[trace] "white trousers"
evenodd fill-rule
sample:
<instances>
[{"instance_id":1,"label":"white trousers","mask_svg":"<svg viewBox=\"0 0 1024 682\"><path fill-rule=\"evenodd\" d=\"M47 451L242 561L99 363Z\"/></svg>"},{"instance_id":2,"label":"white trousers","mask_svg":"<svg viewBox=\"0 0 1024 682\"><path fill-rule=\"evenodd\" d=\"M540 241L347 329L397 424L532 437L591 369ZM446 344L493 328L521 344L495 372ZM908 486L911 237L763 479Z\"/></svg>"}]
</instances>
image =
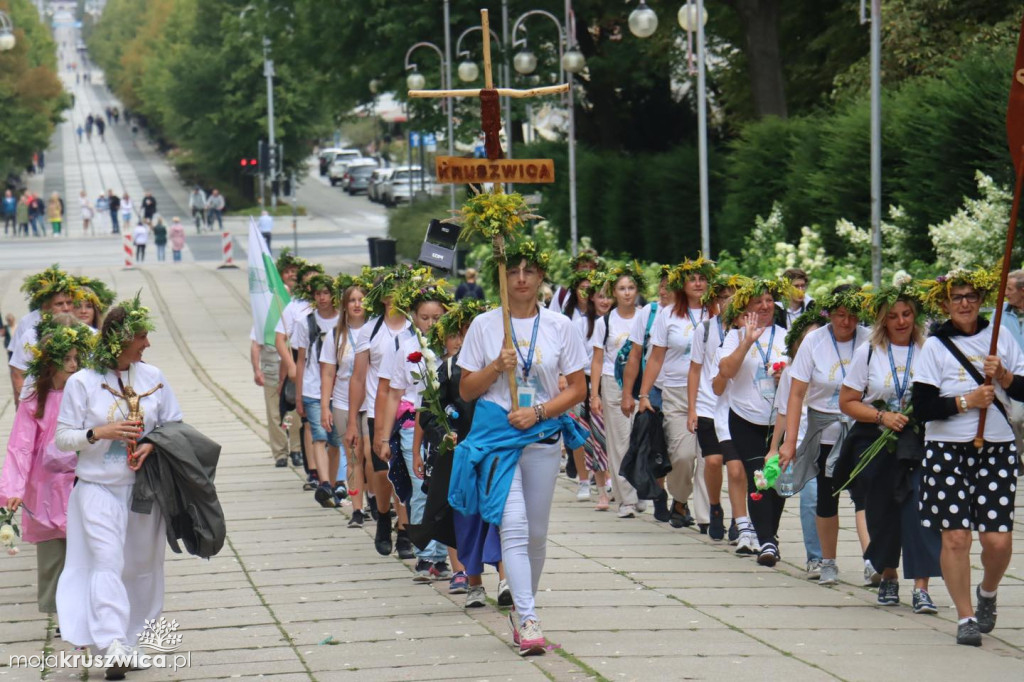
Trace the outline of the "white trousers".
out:
<instances>
[{"instance_id":1,"label":"white trousers","mask_svg":"<svg viewBox=\"0 0 1024 682\"><path fill-rule=\"evenodd\" d=\"M132 485L103 485L79 480L69 499L67 522L67 553L64 569L58 582L56 598L58 616L63 639L77 646L91 646L98 651L105 651L115 639L130 647L135 645L146 619L156 619L162 610L164 595L165 526L159 507L155 506L151 514L138 514L130 511Z\"/></svg>"},{"instance_id":2,"label":"white trousers","mask_svg":"<svg viewBox=\"0 0 1024 682\"><path fill-rule=\"evenodd\" d=\"M560 463L561 443L533 444L525 448L518 463L504 509L500 529L502 559L506 577L521 624L531 619L536 620L535 598L546 557L546 546L551 507Z\"/></svg>"},{"instance_id":3,"label":"white trousers","mask_svg":"<svg viewBox=\"0 0 1024 682\"><path fill-rule=\"evenodd\" d=\"M704 475L704 465L696 435L687 429L688 411L687 387L672 387L662 389L663 411L667 444L672 470L666 477L666 487L673 500L681 504L687 502L692 493L694 498L691 511L697 523L709 523L710 507Z\"/></svg>"},{"instance_id":4,"label":"white trousers","mask_svg":"<svg viewBox=\"0 0 1024 682\"><path fill-rule=\"evenodd\" d=\"M619 504L635 505L638 500L636 490L619 472L624 456L628 450L632 425L632 415L628 418L623 415L621 409L622 391L613 376L602 375L600 390L605 427L606 447L609 464L609 472L614 496Z\"/></svg>"}]
</instances>

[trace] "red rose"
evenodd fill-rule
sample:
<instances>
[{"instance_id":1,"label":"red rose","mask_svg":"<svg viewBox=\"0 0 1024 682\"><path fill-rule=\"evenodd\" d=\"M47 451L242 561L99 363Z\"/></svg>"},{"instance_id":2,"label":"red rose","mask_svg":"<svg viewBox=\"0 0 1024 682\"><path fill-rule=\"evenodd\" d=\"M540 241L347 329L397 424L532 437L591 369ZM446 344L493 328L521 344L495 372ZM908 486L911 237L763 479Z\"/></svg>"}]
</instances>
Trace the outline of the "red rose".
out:
<instances>
[{"instance_id":1,"label":"red rose","mask_svg":"<svg viewBox=\"0 0 1024 682\"><path fill-rule=\"evenodd\" d=\"M423 356L421 352L417 351L414 351L407 356L407 359L409 362L418 363L421 361Z\"/></svg>"},{"instance_id":2,"label":"red rose","mask_svg":"<svg viewBox=\"0 0 1024 682\"><path fill-rule=\"evenodd\" d=\"M751 500L755 501L759 501L763 498L763 494L759 492L754 492L750 494L750 496Z\"/></svg>"},{"instance_id":3,"label":"red rose","mask_svg":"<svg viewBox=\"0 0 1024 682\"><path fill-rule=\"evenodd\" d=\"M786 366L785 362L780 361L775 363L772 366L773 371L781 371Z\"/></svg>"}]
</instances>

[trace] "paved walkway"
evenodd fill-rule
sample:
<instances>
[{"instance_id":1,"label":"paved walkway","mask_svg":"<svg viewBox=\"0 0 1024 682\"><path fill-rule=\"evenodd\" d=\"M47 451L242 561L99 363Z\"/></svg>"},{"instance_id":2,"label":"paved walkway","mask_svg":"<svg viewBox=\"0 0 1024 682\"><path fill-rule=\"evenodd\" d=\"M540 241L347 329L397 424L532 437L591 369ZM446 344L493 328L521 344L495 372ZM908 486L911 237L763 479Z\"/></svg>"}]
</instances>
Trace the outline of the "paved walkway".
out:
<instances>
[{"instance_id":1,"label":"paved walkway","mask_svg":"<svg viewBox=\"0 0 1024 682\"><path fill-rule=\"evenodd\" d=\"M146 271L95 268L84 272L110 280L121 293L141 289L159 325L146 359L163 369L180 399L187 420L224 445L217 483L228 521L228 541L221 555L208 562L176 555L168 559L166 616L177 620L193 667L175 673L150 671L130 675L135 680L246 678L259 676L287 680L537 679L580 680L722 679L734 675L803 680L927 679L961 670L977 679L1021 679L1024 674L1024 567L1016 556L1000 594L999 627L980 650L953 645L954 615L941 582L932 587L941 614L915 617L907 605L885 609L874 605L874 592L860 587L861 563L850 510L843 506L839 564L844 583L831 590L802 578L803 553L796 510L786 511L782 527L782 564L767 570L690 530L673 530L650 519L621 520L575 501L573 485L563 479L556 494L548 561L538 600L545 631L558 648L545 657L523 660L513 652L503 615L495 606L464 612L461 597L448 597L445 585L414 585L410 563L375 555L369 531L345 528L347 510L323 511L301 489L300 473L272 467L262 424L262 398L248 367L246 273L192 264ZM11 655L67 650L69 646L53 638L52 622L35 611L35 549L25 544L19 557L0 557L0 679L39 679L39 672L4 668ZM17 282L24 273L4 270L0 275L3 310L18 308ZM0 386L0 433L11 428L12 412L8 386ZM54 670L45 679L84 679L85 670ZM490 573L484 582L494 596L496 579ZM903 597L908 600L911 584L902 580Z\"/></svg>"}]
</instances>

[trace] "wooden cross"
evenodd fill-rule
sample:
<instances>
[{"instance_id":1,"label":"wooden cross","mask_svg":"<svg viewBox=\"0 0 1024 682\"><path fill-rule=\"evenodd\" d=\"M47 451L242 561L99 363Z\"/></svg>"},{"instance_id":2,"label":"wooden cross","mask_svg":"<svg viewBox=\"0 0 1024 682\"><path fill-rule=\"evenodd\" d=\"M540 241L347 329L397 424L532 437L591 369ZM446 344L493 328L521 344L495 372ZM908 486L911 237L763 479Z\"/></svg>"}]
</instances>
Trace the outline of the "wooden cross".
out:
<instances>
[{"instance_id":1,"label":"wooden cross","mask_svg":"<svg viewBox=\"0 0 1024 682\"><path fill-rule=\"evenodd\" d=\"M436 90L410 90L407 95L412 98L478 97L481 104L481 127L484 132L486 159L473 159L443 156L435 157L435 177L438 182L458 184L492 182L495 194L502 193L502 183L550 183L554 181L554 168L552 159L526 159L504 160L500 142L501 119L499 96L526 98L568 92L569 85L565 84L521 90L494 87L492 75L488 10L481 9L481 24L483 40L484 89ZM497 235L493 238L495 253L498 257L500 295L505 333L504 348L513 348L504 248L504 236ZM514 369L507 372L512 409L518 409L518 394Z\"/></svg>"}]
</instances>

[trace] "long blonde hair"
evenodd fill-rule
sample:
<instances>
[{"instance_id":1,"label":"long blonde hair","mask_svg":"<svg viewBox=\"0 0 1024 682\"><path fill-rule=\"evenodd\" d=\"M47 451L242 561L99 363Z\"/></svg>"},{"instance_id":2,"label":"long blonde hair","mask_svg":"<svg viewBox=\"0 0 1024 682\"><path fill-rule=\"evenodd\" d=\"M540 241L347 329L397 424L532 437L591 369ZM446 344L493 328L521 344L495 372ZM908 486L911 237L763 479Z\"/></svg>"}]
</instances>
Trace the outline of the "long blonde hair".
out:
<instances>
[{"instance_id":1,"label":"long blonde hair","mask_svg":"<svg viewBox=\"0 0 1024 682\"><path fill-rule=\"evenodd\" d=\"M887 349L890 342L885 323L891 307L890 303L883 303L879 307L869 338L869 343L880 349ZM910 340L912 345L921 346L924 341L924 335L920 303L912 298L906 297L900 297L895 302L904 302L913 309L915 316L915 321Z\"/></svg>"},{"instance_id":2,"label":"long blonde hair","mask_svg":"<svg viewBox=\"0 0 1024 682\"><path fill-rule=\"evenodd\" d=\"M337 325L335 331L335 340L336 364L340 366L344 354L350 328L350 321L347 307L354 292L358 290L365 296L366 292L365 288L358 285L353 285L346 289L341 301L341 308ZM366 319L366 313L364 307L364 323Z\"/></svg>"}]
</instances>

